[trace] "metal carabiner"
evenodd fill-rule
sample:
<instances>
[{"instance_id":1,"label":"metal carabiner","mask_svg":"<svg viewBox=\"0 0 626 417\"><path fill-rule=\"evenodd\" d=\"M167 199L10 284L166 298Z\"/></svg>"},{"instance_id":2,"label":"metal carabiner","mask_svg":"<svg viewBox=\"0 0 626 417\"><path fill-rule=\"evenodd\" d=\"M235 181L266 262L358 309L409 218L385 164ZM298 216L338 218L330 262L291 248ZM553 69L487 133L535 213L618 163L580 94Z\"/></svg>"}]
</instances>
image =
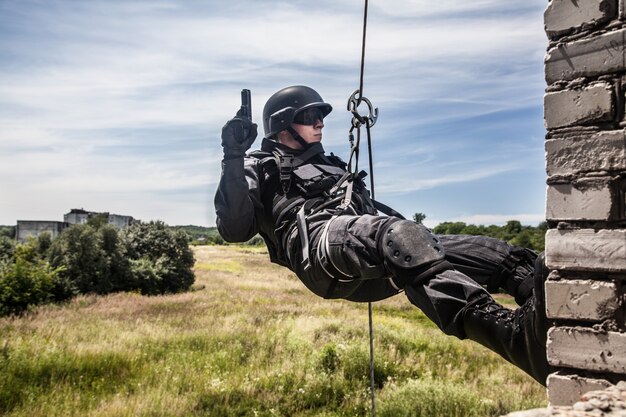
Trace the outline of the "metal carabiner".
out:
<instances>
[{"instance_id":1,"label":"metal carabiner","mask_svg":"<svg viewBox=\"0 0 626 417\"><path fill-rule=\"evenodd\" d=\"M361 91L357 89L350 97L347 104L347 110L351 112L353 116L352 125L354 128L358 128L364 124L370 127L374 126L377 120L378 114L378 108L374 108L370 100L364 97L357 98L357 94ZM367 116L360 115L358 111L358 106L362 103L360 102L365 102L368 108L369 112Z\"/></svg>"}]
</instances>

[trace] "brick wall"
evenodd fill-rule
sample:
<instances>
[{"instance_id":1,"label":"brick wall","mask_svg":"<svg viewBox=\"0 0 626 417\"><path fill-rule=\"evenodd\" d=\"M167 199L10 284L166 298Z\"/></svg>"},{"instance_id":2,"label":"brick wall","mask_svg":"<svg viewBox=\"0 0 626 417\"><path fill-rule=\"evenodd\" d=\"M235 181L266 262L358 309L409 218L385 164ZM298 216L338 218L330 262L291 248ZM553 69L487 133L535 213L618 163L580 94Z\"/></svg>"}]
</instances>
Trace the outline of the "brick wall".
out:
<instances>
[{"instance_id":1,"label":"brick wall","mask_svg":"<svg viewBox=\"0 0 626 417\"><path fill-rule=\"evenodd\" d=\"M624 299L626 280L626 123L625 117L626 57L626 0L550 0L544 15L545 28L549 43L545 61L545 76L547 84L545 99L547 193L546 214L549 226L546 238L546 262L551 271L546 286L547 315L556 322L548 334L548 361L559 370L548 378L548 394L551 405L568 405L578 401L582 393L613 385L626 378L626 332Z\"/></svg>"}]
</instances>

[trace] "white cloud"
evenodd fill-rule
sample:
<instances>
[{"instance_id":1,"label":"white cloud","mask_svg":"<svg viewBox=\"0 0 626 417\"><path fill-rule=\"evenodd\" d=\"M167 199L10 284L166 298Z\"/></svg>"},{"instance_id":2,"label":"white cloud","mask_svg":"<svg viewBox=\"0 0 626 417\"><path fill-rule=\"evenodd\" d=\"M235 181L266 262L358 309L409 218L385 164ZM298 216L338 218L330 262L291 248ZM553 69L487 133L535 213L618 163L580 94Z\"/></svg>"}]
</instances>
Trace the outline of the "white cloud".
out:
<instances>
[{"instance_id":1,"label":"white cloud","mask_svg":"<svg viewBox=\"0 0 626 417\"><path fill-rule=\"evenodd\" d=\"M399 171L395 174L387 172L376 187L380 193L408 193L421 190L434 188L443 185L470 182L506 173L520 168L516 166L498 164L487 166L482 166L478 164L466 164L465 168L451 174L437 175L437 173L431 173L423 176L403 175ZM402 170L406 171L407 166Z\"/></svg>"},{"instance_id":2,"label":"white cloud","mask_svg":"<svg viewBox=\"0 0 626 417\"><path fill-rule=\"evenodd\" d=\"M538 7L545 7L543 0L530 0L523 3L513 2L507 2L499 0L477 0L470 2L444 2L436 0L389 0L382 4L371 3L374 13L382 13L388 16L396 18L405 18L409 17L416 18L431 18L434 16L446 17L464 15L466 16L471 13L501 13L505 12L510 13L519 12L525 8Z\"/></svg>"},{"instance_id":3,"label":"white cloud","mask_svg":"<svg viewBox=\"0 0 626 417\"><path fill-rule=\"evenodd\" d=\"M219 129L238 107L240 87L252 88L255 118L259 121L263 103L275 89L291 84L306 83L318 88L337 110L327 124L326 145L347 150L346 132L349 119L343 107L348 95L358 86L362 14L362 1L350 0L321 1L314 7L303 1L184 2L164 1L94 1L79 3L60 0L44 2L25 1L4 3L0 23L8 35L0 39L0 187L24 205L4 205L0 213L0 223L10 223L37 204L56 210L68 206L78 192L96 204L132 206L139 217L168 212L169 221L206 223L212 190L201 197L170 196L176 191L215 186L219 173ZM413 129L421 131L503 111L523 109L540 100L543 88L541 65L545 43L540 15L544 5L535 0L522 4L492 0L456 3L427 0L391 0L370 6L365 92L381 110L381 118L373 133L388 149L378 155L377 165L386 169L380 177L384 193L429 188L511 172L519 166L510 155L500 153L501 163L461 157L454 143L440 141L435 148L397 137ZM457 161L479 165L465 170L451 166L448 173L427 177L414 166L395 168L397 157L414 153L428 170L446 148ZM176 219L179 201L196 204L204 200L192 218ZM400 185L391 180L407 177ZM79 204L91 209L89 200Z\"/></svg>"}]
</instances>

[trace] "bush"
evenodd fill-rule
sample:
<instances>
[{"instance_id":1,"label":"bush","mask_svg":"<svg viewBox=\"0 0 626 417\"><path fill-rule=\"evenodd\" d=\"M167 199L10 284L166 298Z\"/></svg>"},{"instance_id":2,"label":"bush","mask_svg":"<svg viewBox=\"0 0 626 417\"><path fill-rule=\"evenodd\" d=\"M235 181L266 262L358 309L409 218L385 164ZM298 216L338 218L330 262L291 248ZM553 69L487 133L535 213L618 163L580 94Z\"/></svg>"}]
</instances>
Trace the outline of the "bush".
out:
<instances>
[{"instance_id":1,"label":"bush","mask_svg":"<svg viewBox=\"0 0 626 417\"><path fill-rule=\"evenodd\" d=\"M194 260L193 253L190 248L188 235L182 231L173 231L162 222L136 223L120 232L112 226L99 222L80 225L75 225L67 229L54 241L50 250L50 259L53 266L65 266L61 276L62 285L58 292L58 300L77 294L95 293L102 294L121 291L139 291L143 294L151 295L184 291L190 288L195 279L193 271Z\"/></svg>"},{"instance_id":2,"label":"bush","mask_svg":"<svg viewBox=\"0 0 626 417\"><path fill-rule=\"evenodd\" d=\"M13 259L15 248L15 243L14 239L4 236L0 236L0 261L9 261Z\"/></svg>"},{"instance_id":3,"label":"bush","mask_svg":"<svg viewBox=\"0 0 626 417\"><path fill-rule=\"evenodd\" d=\"M106 224L99 229L99 236L101 247L105 257L107 272L107 278L109 282L109 292L128 291L132 291L137 289L132 277L131 266L130 261L126 255L125 250L125 246L117 229L113 226Z\"/></svg>"},{"instance_id":4,"label":"bush","mask_svg":"<svg viewBox=\"0 0 626 417\"><path fill-rule=\"evenodd\" d=\"M39 258L36 253L36 246L30 242L16 247L14 260L10 261L6 260L0 262L0 315L17 314L27 310L29 306L49 302L53 297L53 290L57 283L59 274L62 270L58 268L52 268L48 262Z\"/></svg>"},{"instance_id":5,"label":"bush","mask_svg":"<svg viewBox=\"0 0 626 417\"><path fill-rule=\"evenodd\" d=\"M158 221L152 221L148 223L137 222L122 231L121 236L125 246L126 255L131 263L132 280L136 284L143 294L153 294L174 293L188 290L195 281L193 270L195 260L189 244L189 237L184 231L171 229L162 222Z\"/></svg>"},{"instance_id":6,"label":"bush","mask_svg":"<svg viewBox=\"0 0 626 417\"><path fill-rule=\"evenodd\" d=\"M15 240L16 226L0 226L0 236L9 238L10 239Z\"/></svg>"},{"instance_id":7,"label":"bush","mask_svg":"<svg viewBox=\"0 0 626 417\"><path fill-rule=\"evenodd\" d=\"M435 234L466 235L482 235L491 237L506 241L513 245L524 247L538 251L543 251L545 246L545 236L547 229L547 225L545 221L535 227L529 226L522 226L520 222L516 220L510 220L503 226L492 225L488 226L481 225L477 226L472 224L468 225L463 222L443 222L432 229Z\"/></svg>"},{"instance_id":8,"label":"bush","mask_svg":"<svg viewBox=\"0 0 626 417\"><path fill-rule=\"evenodd\" d=\"M146 258L135 259L130 261L131 269L131 274L133 282L133 286L145 295L157 295L163 293L163 279L167 274L168 272L162 261L154 262Z\"/></svg>"},{"instance_id":9,"label":"bush","mask_svg":"<svg viewBox=\"0 0 626 417\"><path fill-rule=\"evenodd\" d=\"M60 275L59 284L55 289L55 299L60 300L66 299L78 294L94 293L103 294L120 291L137 289L132 284L130 268L130 264L124 253L124 246L115 227L105 224L99 224L95 226L91 224L83 224L81 225L74 225L65 230L51 245L48 256L53 266L63 266L64 269Z\"/></svg>"},{"instance_id":10,"label":"bush","mask_svg":"<svg viewBox=\"0 0 626 417\"><path fill-rule=\"evenodd\" d=\"M12 240L0 236L0 315L19 313L32 305L52 301L62 301L79 294L95 293L100 294L122 291L137 291L151 295L180 292L189 289L195 280L193 271L194 257L189 245L189 236L183 231L174 231L161 222L137 223L122 232L99 218L85 224L74 225L66 229L53 242L49 234L44 234L23 244L16 245Z\"/></svg>"},{"instance_id":11,"label":"bush","mask_svg":"<svg viewBox=\"0 0 626 417\"><path fill-rule=\"evenodd\" d=\"M91 226L86 224L72 226L63 231L51 245L49 258L52 266L57 267L64 266L61 276L62 286L57 289L56 298L61 300L80 293L84 294L93 292L103 294L111 291L112 287L107 263L106 254L102 247L102 239L97 230Z\"/></svg>"},{"instance_id":12,"label":"bush","mask_svg":"<svg viewBox=\"0 0 626 417\"><path fill-rule=\"evenodd\" d=\"M257 234L258 235L256 235L247 241L246 240L245 245L254 246L261 246L265 244L265 242L261 236Z\"/></svg>"}]
</instances>

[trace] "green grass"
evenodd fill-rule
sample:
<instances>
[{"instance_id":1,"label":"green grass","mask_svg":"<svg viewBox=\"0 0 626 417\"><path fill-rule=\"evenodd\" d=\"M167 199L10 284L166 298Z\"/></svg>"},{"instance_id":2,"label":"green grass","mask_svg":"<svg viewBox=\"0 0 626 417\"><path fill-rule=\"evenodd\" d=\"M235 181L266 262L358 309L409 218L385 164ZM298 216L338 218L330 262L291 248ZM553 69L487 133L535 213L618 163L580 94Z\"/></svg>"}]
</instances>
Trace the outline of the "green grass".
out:
<instances>
[{"instance_id":1,"label":"green grass","mask_svg":"<svg viewBox=\"0 0 626 417\"><path fill-rule=\"evenodd\" d=\"M367 305L321 299L309 293L291 272L269 263L263 250L233 247L208 246L196 248L198 291L161 297L145 297L135 294L117 294L104 297L84 296L62 306L43 306L23 317L0 319L0 415L14 416L370 416ZM544 388L494 354L472 342L456 340L441 333L401 295L374 305L375 371L378 416L496 416L511 411L546 406Z\"/></svg>"},{"instance_id":2,"label":"green grass","mask_svg":"<svg viewBox=\"0 0 626 417\"><path fill-rule=\"evenodd\" d=\"M196 262L195 266L196 273L198 271L218 271L235 273L239 273L243 272L243 268L241 264L235 261L229 260L223 261L217 261L206 263L202 263Z\"/></svg>"}]
</instances>

